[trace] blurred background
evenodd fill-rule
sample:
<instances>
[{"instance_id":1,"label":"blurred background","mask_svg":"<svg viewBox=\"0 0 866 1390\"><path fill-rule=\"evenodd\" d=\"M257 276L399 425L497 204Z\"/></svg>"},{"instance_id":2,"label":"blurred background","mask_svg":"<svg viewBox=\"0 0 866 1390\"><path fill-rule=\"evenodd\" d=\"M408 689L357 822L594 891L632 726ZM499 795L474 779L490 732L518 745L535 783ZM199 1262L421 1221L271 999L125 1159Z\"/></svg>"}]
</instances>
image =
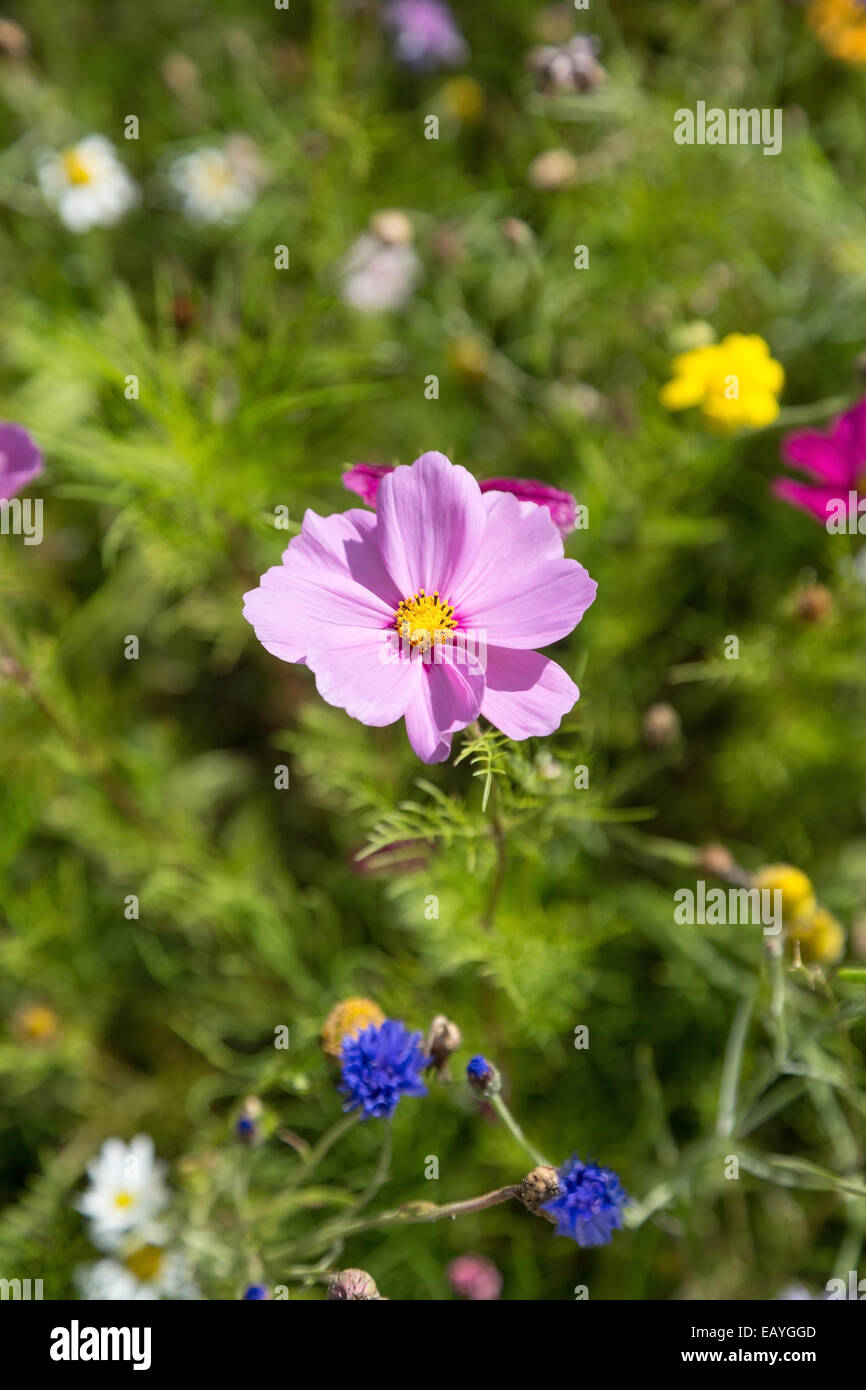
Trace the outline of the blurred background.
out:
<instances>
[{"instance_id":1,"label":"blurred background","mask_svg":"<svg viewBox=\"0 0 866 1390\"><path fill-rule=\"evenodd\" d=\"M519 1179L529 1164L461 1079L473 1052L494 1058L520 1123L557 1162L576 1150L615 1168L637 1201L671 1183L659 1211L601 1251L581 1251L514 1204L451 1223L355 1236L343 1263L366 1267L392 1299L449 1298L448 1261L477 1249L501 1269L504 1299L624 1298L772 1298L795 1282L819 1294L834 1270L856 1268L865 1229L863 1034L855 984L833 977L834 961L779 974L756 931L674 925L672 893L695 882L698 846L721 843L747 873L779 860L801 868L845 932L845 967L866 960L866 560L858 536L835 536L770 493L785 427L820 426L863 393L866 244L864 83L853 6L732 0L636 4L452 6L460 43L434 61L412 56L383 5L334 0L252 7L237 0L70 3L31 0L0 15L0 418L24 423L45 453L43 544L0 543L0 1274L44 1277L46 1298L68 1297L92 1249L71 1201L104 1137L149 1132L171 1167L179 1222L205 1298L236 1298L254 1272L279 1285L293 1239L366 1181L378 1153L375 1125L355 1128L323 1163L314 1198L260 1227L233 1219L228 1196L240 1166L266 1212L296 1160L280 1128L313 1142L341 1113L318 1033L337 1000L361 994L418 1029L442 1011L461 1026L454 1082L398 1109L392 1175L379 1203L456 1200ZM353 462L405 463L435 448L478 475L535 478L574 493L589 519L565 544L600 584L596 603L556 656L578 680L583 697L553 738L489 752L508 844L505 881L486 929L496 847L471 763L422 767L398 727L369 730L319 700L309 673L268 656L241 617L242 595L277 558L308 507L326 513L355 504L340 475ZM694 410L672 416L658 402L675 354L734 332L762 335L787 374L778 421L767 429L716 435ZM41 170L91 134L106 136L139 193L115 223L73 231ZM674 111L697 104L784 109L784 151L674 144ZM232 216L195 207L180 159L230 142L243 200ZM744 1129L713 1148L732 1021L739 1016ZM264 1103L263 1144L241 1153L232 1125L246 1095ZM801 1048L798 1072L785 1069L779 1015ZM722 1156L749 1151L750 1170L726 1182ZM596 41L553 61L574 33Z\"/></svg>"}]
</instances>

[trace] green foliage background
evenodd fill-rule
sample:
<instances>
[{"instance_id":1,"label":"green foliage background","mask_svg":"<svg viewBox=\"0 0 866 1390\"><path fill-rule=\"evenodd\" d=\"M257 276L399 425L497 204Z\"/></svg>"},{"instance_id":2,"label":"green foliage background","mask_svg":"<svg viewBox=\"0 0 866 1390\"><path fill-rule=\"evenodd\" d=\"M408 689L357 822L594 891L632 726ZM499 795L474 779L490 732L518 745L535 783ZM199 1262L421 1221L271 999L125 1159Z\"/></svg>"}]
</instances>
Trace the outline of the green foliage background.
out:
<instances>
[{"instance_id":1,"label":"green foliage background","mask_svg":"<svg viewBox=\"0 0 866 1390\"><path fill-rule=\"evenodd\" d=\"M798 864L849 930L866 908L864 681L866 594L856 538L835 537L769 496L782 424L858 397L866 289L864 74L827 56L796 7L772 0L595 4L574 22L599 37L610 81L596 96L552 99L533 94L522 57L537 39L538 5L456 6L486 108L475 124L448 115L447 74L416 76L396 67L372 6L296 0L288 13L238 0L75 3L29 0L18 16L32 37L32 59L4 62L0 114L0 417L25 423L46 451L44 545L0 544L4 677L0 692L0 1274L44 1277L46 1297L69 1297L74 1266L94 1256L70 1200L103 1137L146 1129L172 1164L181 1225L206 1297L233 1299L251 1276L283 1283L287 1248L364 1188L379 1146L375 1125L354 1129L324 1162L307 1198L292 1197L293 1151L274 1137L253 1153L235 1148L230 1126L243 1095L261 1095L270 1131L287 1126L312 1143L341 1113L317 1033L335 1000L362 993L419 1028L442 1010L464 1030L456 1073L476 1050L496 1058L520 1122L556 1161L577 1149L615 1167L635 1198L672 1183L659 1212L600 1252L582 1252L514 1204L454 1223L359 1234L341 1260L368 1268L391 1298L448 1298L444 1264L461 1250L482 1250L504 1270L506 1299L567 1299L580 1282L597 1298L769 1298L795 1278L819 1290L836 1269L856 1268L865 1226L862 986L783 976L787 1039L759 933L672 925L672 892L696 877L689 847L721 839L748 869L780 858ZM342 468L358 459L406 462L435 447L482 476L538 477L575 492L591 521L566 543L599 582L598 600L557 656L580 681L582 701L546 743L479 750L494 761L494 793L487 811L470 762L422 768L399 729L368 730L318 701L309 673L268 657L241 618L241 596L284 548L273 508L343 510ZM397 1110L393 1171L376 1204L457 1199L521 1178L528 1161L457 1083ZM658 407L657 392L688 323L763 334L788 374L781 427L723 441ZM142 208L116 228L72 236L40 202L33 172L37 156L94 130L108 134L146 191ZM232 230L195 230L167 202L157 174L167 156L240 130L257 141L272 174L252 213ZM363 319L339 300L334 268L375 211L389 206L410 214L426 277L406 311ZM696 103L786 108L783 153L674 145L673 110ZM727 1044L735 1017L746 1027L735 1132L714 1140ZM375 844L418 837L425 864L361 874L352 859L371 835ZM576 186L540 193L526 179L533 157L559 145L580 159ZM660 752L642 742L643 711L661 699L679 710L683 738ZM34 999L56 1010L59 1036L41 1047L16 1035L15 1011ZM833 592L834 614L817 626L796 619L791 597L816 578ZM505 885L487 929L496 806L509 839ZM182 95L165 84L163 63L174 52L196 65ZM532 226L532 245L513 246L501 230L510 215ZM485 351L484 373L460 372L459 343ZM462 259L436 255L443 224L462 239ZM723 1155L742 1156L741 1180L724 1181ZM176 326L175 296L191 302L192 325ZM140 141L122 141L126 114L139 114ZM440 140L422 138L426 114L441 114ZM725 635L740 637L739 662L721 659ZM562 765L553 781L539 776L539 752ZM279 762L291 767L291 791L273 789ZM575 244L590 247L590 269L572 269ZM275 245L290 247L291 270L274 270ZM140 400L123 399L126 374L140 376ZM140 660L124 660L125 635L140 636ZM590 768L589 791L572 789L577 764ZM272 1047L278 1025L291 1029L288 1054ZM590 1050L574 1049L576 1025L590 1027ZM139 922L122 914L129 893L141 899ZM440 376L440 400L423 397L429 373ZM440 1159L438 1183L423 1178L428 1154Z\"/></svg>"}]
</instances>

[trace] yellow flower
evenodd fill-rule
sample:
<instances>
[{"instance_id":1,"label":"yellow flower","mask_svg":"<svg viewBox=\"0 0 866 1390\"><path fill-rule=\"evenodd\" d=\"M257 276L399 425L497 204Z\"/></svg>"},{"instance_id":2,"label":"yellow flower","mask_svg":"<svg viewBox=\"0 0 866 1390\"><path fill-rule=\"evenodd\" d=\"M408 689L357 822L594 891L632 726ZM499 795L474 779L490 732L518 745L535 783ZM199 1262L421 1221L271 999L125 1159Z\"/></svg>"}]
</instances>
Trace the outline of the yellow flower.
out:
<instances>
[{"instance_id":1,"label":"yellow flower","mask_svg":"<svg viewBox=\"0 0 866 1390\"><path fill-rule=\"evenodd\" d=\"M376 1003L365 997L352 997L338 1003L330 1012L322 1028L321 1041L323 1049L328 1055L339 1058L344 1038L348 1036L356 1036L371 1024L380 1025L385 1021L385 1015Z\"/></svg>"},{"instance_id":2,"label":"yellow flower","mask_svg":"<svg viewBox=\"0 0 866 1390\"><path fill-rule=\"evenodd\" d=\"M454 369L467 383L476 385L484 381L489 373L490 364L490 354L482 340L472 335L465 334L451 340L447 347L447 357L450 364Z\"/></svg>"},{"instance_id":3,"label":"yellow flower","mask_svg":"<svg viewBox=\"0 0 866 1390\"><path fill-rule=\"evenodd\" d=\"M843 955L845 943L845 935L843 929L836 919L824 908L818 907L813 911L797 919L787 929L788 940L795 940L799 943L801 958L804 963L836 964Z\"/></svg>"},{"instance_id":4,"label":"yellow flower","mask_svg":"<svg viewBox=\"0 0 866 1390\"><path fill-rule=\"evenodd\" d=\"M675 411L699 405L707 422L720 431L733 431L743 426L758 428L772 424L779 412L778 396L784 387L784 369L770 354L768 345L759 335L729 334L720 343L687 351L674 358L672 365L673 378L660 390L660 401L667 410Z\"/></svg>"},{"instance_id":5,"label":"yellow flower","mask_svg":"<svg viewBox=\"0 0 866 1390\"><path fill-rule=\"evenodd\" d=\"M774 864L762 867L755 875L753 881L755 887L761 890L780 891L782 895L782 915L785 922L791 922L796 918L813 913L817 906L811 881L799 868L786 864Z\"/></svg>"},{"instance_id":6,"label":"yellow flower","mask_svg":"<svg viewBox=\"0 0 866 1390\"><path fill-rule=\"evenodd\" d=\"M807 19L810 26L827 49L833 56L852 64L859 65L866 64L866 8L856 0L812 0L807 13Z\"/></svg>"},{"instance_id":7,"label":"yellow flower","mask_svg":"<svg viewBox=\"0 0 866 1390\"><path fill-rule=\"evenodd\" d=\"M14 1031L21 1040L29 1043L46 1044L52 1043L56 1039L59 1029L59 1020L56 1014L49 1006L38 1003L28 1003L19 1007L11 1020Z\"/></svg>"},{"instance_id":8,"label":"yellow flower","mask_svg":"<svg viewBox=\"0 0 866 1390\"><path fill-rule=\"evenodd\" d=\"M474 124L483 116L485 105L485 96L483 88L472 78L464 76L450 79L442 86L441 95L444 108L448 114L465 124Z\"/></svg>"}]
</instances>

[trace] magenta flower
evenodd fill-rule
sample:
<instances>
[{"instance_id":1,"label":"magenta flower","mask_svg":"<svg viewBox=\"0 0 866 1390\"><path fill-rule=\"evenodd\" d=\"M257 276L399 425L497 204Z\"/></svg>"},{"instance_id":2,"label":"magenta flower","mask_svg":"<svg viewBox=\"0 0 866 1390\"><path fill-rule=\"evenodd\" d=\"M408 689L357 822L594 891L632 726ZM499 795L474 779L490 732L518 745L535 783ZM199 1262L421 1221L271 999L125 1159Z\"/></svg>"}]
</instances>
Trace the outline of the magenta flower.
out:
<instances>
[{"instance_id":1,"label":"magenta flower","mask_svg":"<svg viewBox=\"0 0 866 1390\"><path fill-rule=\"evenodd\" d=\"M562 537L575 530L577 505L571 494L534 480L495 478L479 482L481 492L507 492L522 500L547 508ZM380 481L393 471L393 466L362 463L354 465L342 475L342 480L347 489L356 493L371 507L375 507Z\"/></svg>"},{"instance_id":2,"label":"magenta flower","mask_svg":"<svg viewBox=\"0 0 866 1390\"><path fill-rule=\"evenodd\" d=\"M42 472L43 462L40 450L28 432L19 424L0 421L0 500L9 500L22 490Z\"/></svg>"},{"instance_id":3,"label":"magenta flower","mask_svg":"<svg viewBox=\"0 0 866 1390\"><path fill-rule=\"evenodd\" d=\"M467 46L455 23L450 8L441 0L393 0L386 11L385 22L394 32L396 54L401 61L416 69L427 69L461 63L468 54Z\"/></svg>"},{"instance_id":4,"label":"magenta flower","mask_svg":"<svg viewBox=\"0 0 866 1390\"><path fill-rule=\"evenodd\" d=\"M267 570L258 588L245 595L245 614L265 648L280 659L310 666L321 697L369 726L386 726L404 717L411 747L428 764L448 758L452 735L482 715L511 739L551 734L579 697L579 690L562 668L536 650L569 635L594 599L597 585L578 562L564 558L562 541L547 511L501 491L483 494L473 475L438 452L427 452L409 466L398 467L380 480L376 514L357 509L323 518L308 510L300 535L291 541L279 565Z\"/></svg>"},{"instance_id":5,"label":"magenta flower","mask_svg":"<svg viewBox=\"0 0 866 1390\"><path fill-rule=\"evenodd\" d=\"M781 477L773 481L772 489L776 496L810 513L823 523L829 518L832 503L844 502L847 508L849 491L866 496L866 397L857 404L837 418L826 433L815 430L802 430L787 436L782 442L782 456L786 462L815 481L807 483Z\"/></svg>"}]
</instances>

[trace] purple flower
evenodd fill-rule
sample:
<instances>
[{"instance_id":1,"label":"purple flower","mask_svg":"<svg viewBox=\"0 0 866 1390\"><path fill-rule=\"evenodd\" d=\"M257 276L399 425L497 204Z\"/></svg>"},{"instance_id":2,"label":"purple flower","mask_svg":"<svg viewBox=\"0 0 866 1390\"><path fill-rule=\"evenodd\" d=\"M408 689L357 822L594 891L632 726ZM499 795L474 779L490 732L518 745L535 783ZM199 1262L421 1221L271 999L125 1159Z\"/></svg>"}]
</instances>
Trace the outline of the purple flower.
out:
<instances>
[{"instance_id":1,"label":"purple flower","mask_svg":"<svg viewBox=\"0 0 866 1390\"><path fill-rule=\"evenodd\" d=\"M479 1254L464 1254L451 1261L447 1267L447 1276L452 1289L457 1295L470 1301L494 1301L500 1297L503 1284L502 1274L490 1260Z\"/></svg>"},{"instance_id":2,"label":"purple flower","mask_svg":"<svg viewBox=\"0 0 866 1390\"><path fill-rule=\"evenodd\" d=\"M0 421L0 500L8 500L17 494L42 472L43 462L40 450L28 432L19 424Z\"/></svg>"},{"instance_id":3,"label":"purple flower","mask_svg":"<svg viewBox=\"0 0 866 1390\"><path fill-rule=\"evenodd\" d=\"M595 598L596 583L576 560L564 559L562 541L547 511L499 491L483 495L474 476L433 451L381 479L376 514L357 509L323 518L308 510L299 536L290 541L281 565L267 570L258 588L245 595L245 614L265 648L281 660L307 664L314 672L319 695L367 725L386 726L404 717L412 750L427 764L446 760L453 735L481 715L511 739L552 734L580 696L576 685L561 667L535 650L568 636Z\"/></svg>"},{"instance_id":4,"label":"purple flower","mask_svg":"<svg viewBox=\"0 0 866 1390\"><path fill-rule=\"evenodd\" d=\"M557 1170L557 1194L542 1204L539 1209L556 1221L556 1234L569 1237L582 1246L593 1246L609 1243L613 1230L622 1229L621 1212L628 1200L618 1177L612 1170L582 1163L579 1158L574 1157Z\"/></svg>"},{"instance_id":5,"label":"purple flower","mask_svg":"<svg viewBox=\"0 0 866 1390\"><path fill-rule=\"evenodd\" d=\"M402 61L413 68L425 69L458 64L468 55L468 48L454 21L450 8L440 0L393 0L386 13L385 22L394 31L396 56Z\"/></svg>"},{"instance_id":6,"label":"purple flower","mask_svg":"<svg viewBox=\"0 0 866 1390\"><path fill-rule=\"evenodd\" d=\"M428 1061L423 1051L420 1032L411 1033L402 1022L386 1019L381 1025L371 1024L356 1036L347 1035L342 1042L342 1080L338 1089L348 1098L343 1108L347 1112L361 1107L364 1118L391 1118L402 1095L423 1096L427 1094L421 1075Z\"/></svg>"},{"instance_id":7,"label":"purple flower","mask_svg":"<svg viewBox=\"0 0 866 1390\"><path fill-rule=\"evenodd\" d=\"M512 494L520 500L546 507L563 538L576 528L576 500L571 494L535 480L504 478L482 480L479 485L482 493L498 491ZM374 507L381 479L393 471L393 466L363 463L354 465L342 475L343 486L359 495L370 507Z\"/></svg>"},{"instance_id":8,"label":"purple flower","mask_svg":"<svg viewBox=\"0 0 866 1390\"><path fill-rule=\"evenodd\" d=\"M847 507L849 490L866 496L866 397L835 420L828 431L804 430L788 435L782 442L782 455L785 462L810 477L814 481L806 483L782 477L775 479L772 488L775 495L814 516L824 524L829 518L832 503L842 501Z\"/></svg>"}]
</instances>

